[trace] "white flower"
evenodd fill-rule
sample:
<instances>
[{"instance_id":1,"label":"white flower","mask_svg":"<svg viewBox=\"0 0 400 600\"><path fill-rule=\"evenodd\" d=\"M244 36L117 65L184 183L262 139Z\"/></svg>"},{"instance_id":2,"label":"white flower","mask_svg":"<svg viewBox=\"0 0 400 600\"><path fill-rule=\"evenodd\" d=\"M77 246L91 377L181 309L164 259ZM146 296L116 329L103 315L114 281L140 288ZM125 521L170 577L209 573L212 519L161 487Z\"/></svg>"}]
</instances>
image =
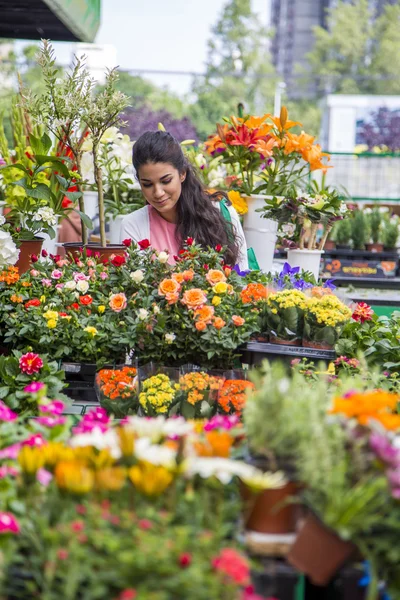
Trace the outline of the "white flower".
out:
<instances>
[{"instance_id":1,"label":"white flower","mask_svg":"<svg viewBox=\"0 0 400 600\"><path fill-rule=\"evenodd\" d=\"M93 156L92 152L84 152L82 156L81 163L81 171L82 177L84 181L90 184L95 184L94 173Z\"/></svg>"},{"instance_id":2,"label":"white flower","mask_svg":"<svg viewBox=\"0 0 400 600\"><path fill-rule=\"evenodd\" d=\"M142 270L137 270L135 271L130 273L130 278L136 283L140 283L142 282L144 278L144 274Z\"/></svg>"},{"instance_id":3,"label":"white flower","mask_svg":"<svg viewBox=\"0 0 400 600\"><path fill-rule=\"evenodd\" d=\"M166 334L165 335L165 339L167 343L168 344L172 344L176 338L176 335L172 333L168 333Z\"/></svg>"},{"instance_id":4,"label":"white flower","mask_svg":"<svg viewBox=\"0 0 400 600\"><path fill-rule=\"evenodd\" d=\"M389 207L387 207L381 206L383 207L379 207L379 212L381 213L385 213L389 212L390 208L389 210Z\"/></svg>"},{"instance_id":5,"label":"white flower","mask_svg":"<svg viewBox=\"0 0 400 600\"><path fill-rule=\"evenodd\" d=\"M155 315L159 314L161 311L161 310L158 305L156 305L153 307L153 311Z\"/></svg>"},{"instance_id":6,"label":"white flower","mask_svg":"<svg viewBox=\"0 0 400 600\"><path fill-rule=\"evenodd\" d=\"M238 476L239 472L243 473L242 463L231 459L208 457L194 457L188 459L183 465L185 474L190 478L198 475L204 479L208 479L215 476L222 484L226 485L231 481L233 477Z\"/></svg>"},{"instance_id":7,"label":"white flower","mask_svg":"<svg viewBox=\"0 0 400 600\"><path fill-rule=\"evenodd\" d=\"M3 224L7 221L6 220L3 215L0 215L0 226L5 225Z\"/></svg>"},{"instance_id":8,"label":"white flower","mask_svg":"<svg viewBox=\"0 0 400 600\"><path fill-rule=\"evenodd\" d=\"M185 436L194 432L194 427L193 423L188 421L183 417L177 417L175 418L170 418L165 420L162 430L164 435L167 437L181 437Z\"/></svg>"},{"instance_id":9,"label":"white flower","mask_svg":"<svg viewBox=\"0 0 400 600\"><path fill-rule=\"evenodd\" d=\"M149 314L149 312L145 309L142 308L138 310L138 318L143 321L147 319Z\"/></svg>"},{"instance_id":10,"label":"white flower","mask_svg":"<svg viewBox=\"0 0 400 600\"><path fill-rule=\"evenodd\" d=\"M114 143L121 135L117 127L114 126L107 129L104 133L101 139L101 142L105 144L110 143Z\"/></svg>"},{"instance_id":11,"label":"white flower","mask_svg":"<svg viewBox=\"0 0 400 600\"><path fill-rule=\"evenodd\" d=\"M166 418L161 415L154 418L146 418L135 416L131 416L127 418L127 424L124 426L135 432L135 433L139 438L144 437L148 438L154 442L159 441L163 435L163 430Z\"/></svg>"},{"instance_id":12,"label":"white flower","mask_svg":"<svg viewBox=\"0 0 400 600\"><path fill-rule=\"evenodd\" d=\"M296 227L294 224L289 223L282 225L282 231L285 235L286 237L290 237L294 234Z\"/></svg>"},{"instance_id":13,"label":"white flower","mask_svg":"<svg viewBox=\"0 0 400 600\"><path fill-rule=\"evenodd\" d=\"M71 447L81 447L92 446L99 450L108 449L114 459L120 459L121 453L119 443L119 439L114 429L109 429L104 432L98 427L94 427L92 431L87 433L78 434L72 437L70 443Z\"/></svg>"},{"instance_id":14,"label":"white flower","mask_svg":"<svg viewBox=\"0 0 400 600\"><path fill-rule=\"evenodd\" d=\"M207 162L203 154L201 153L200 153L196 155L194 160L195 160L196 165L201 168L201 167L205 167L207 164Z\"/></svg>"},{"instance_id":15,"label":"white flower","mask_svg":"<svg viewBox=\"0 0 400 600\"><path fill-rule=\"evenodd\" d=\"M85 280L78 280L78 282L76 284L76 290L85 295L89 288L89 283Z\"/></svg>"},{"instance_id":16,"label":"white flower","mask_svg":"<svg viewBox=\"0 0 400 600\"><path fill-rule=\"evenodd\" d=\"M55 214L53 209L49 207L41 207L43 208L39 208L33 216L33 220L38 221L42 221L48 225L51 226L55 226L57 223L57 218Z\"/></svg>"},{"instance_id":17,"label":"white flower","mask_svg":"<svg viewBox=\"0 0 400 600\"><path fill-rule=\"evenodd\" d=\"M13 265L17 262L20 252L17 248L9 232L0 231L0 268L6 266Z\"/></svg>"},{"instance_id":18,"label":"white flower","mask_svg":"<svg viewBox=\"0 0 400 600\"><path fill-rule=\"evenodd\" d=\"M135 441L134 453L137 459L140 460L149 462L154 465L165 466L163 467L172 468L176 466L176 450L173 449L164 445L152 444L150 438L142 437Z\"/></svg>"},{"instance_id":19,"label":"white flower","mask_svg":"<svg viewBox=\"0 0 400 600\"><path fill-rule=\"evenodd\" d=\"M341 214L345 214L348 210L347 206L345 202L342 202L339 209L339 213Z\"/></svg>"},{"instance_id":20,"label":"white flower","mask_svg":"<svg viewBox=\"0 0 400 600\"><path fill-rule=\"evenodd\" d=\"M74 291L77 285L75 281L71 280L65 283L64 289L72 291L73 289Z\"/></svg>"},{"instance_id":21,"label":"white flower","mask_svg":"<svg viewBox=\"0 0 400 600\"><path fill-rule=\"evenodd\" d=\"M159 253L157 257L158 261L163 264L167 263L169 258L169 254L166 252L163 251Z\"/></svg>"}]
</instances>

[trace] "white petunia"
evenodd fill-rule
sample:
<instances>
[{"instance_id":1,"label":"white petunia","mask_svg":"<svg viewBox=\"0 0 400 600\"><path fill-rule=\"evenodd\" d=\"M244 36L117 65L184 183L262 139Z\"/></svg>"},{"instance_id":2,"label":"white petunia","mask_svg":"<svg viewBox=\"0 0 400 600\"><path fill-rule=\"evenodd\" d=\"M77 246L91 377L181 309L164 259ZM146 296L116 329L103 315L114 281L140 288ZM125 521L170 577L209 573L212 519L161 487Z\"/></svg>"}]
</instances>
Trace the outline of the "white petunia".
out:
<instances>
[{"instance_id":1,"label":"white petunia","mask_svg":"<svg viewBox=\"0 0 400 600\"><path fill-rule=\"evenodd\" d=\"M14 242L10 233L4 231L0 231L0 268L7 266L13 265L17 262L20 252L17 248Z\"/></svg>"}]
</instances>

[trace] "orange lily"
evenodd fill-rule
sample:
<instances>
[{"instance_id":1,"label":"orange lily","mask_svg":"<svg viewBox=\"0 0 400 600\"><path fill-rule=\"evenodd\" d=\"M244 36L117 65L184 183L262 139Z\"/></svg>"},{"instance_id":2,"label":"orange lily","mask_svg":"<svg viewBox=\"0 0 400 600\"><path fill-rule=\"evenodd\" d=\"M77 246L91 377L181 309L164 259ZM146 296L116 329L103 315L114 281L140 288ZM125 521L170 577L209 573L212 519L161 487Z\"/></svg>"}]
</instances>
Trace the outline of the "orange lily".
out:
<instances>
[{"instance_id":1,"label":"orange lily","mask_svg":"<svg viewBox=\"0 0 400 600\"><path fill-rule=\"evenodd\" d=\"M310 147L303 150L302 155L303 159L309 162L311 171L322 169L324 173L328 168L332 168L322 162L322 158L326 156L329 161L330 159L329 153L323 153L320 144L315 144Z\"/></svg>"},{"instance_id":2,"label":"orange lily","mask_svg":"<svg viewBox=\"0 0 400 600\"><path fill-rule=\"evenodd\" d=\"M266 119L271 117L271 116L268 112L261 117L251 116L243 123L250 129L256 129L260 127L264 123Z\"/></svg>"},{"instance_id":3,"label":"orange lily","mask_svg":"<svg viewBox=\"0 0 400 600\"><path fill-rule=\"evenodd\" d=\"M287 155L293 152L302 152L311 148L314 141L315 137L308 134L307 135L304 131L299 135L288 132L285 137L284 153Z\"/></svg>"},{"instance_id":4,"label":"orange lily","mask_svg":"<svg viewBox=\"0 0 400 600\"><path fill-rule=\"evenodd\" d=\"M273 153L273 148L277 146L278 144L276 140L271 137L267 140L263 139L260 139L254 147L254 150L261 154L264 158L271 157Z\"/></svg>"},{"instance_id":5,"label":"orange lily","mask_svg":"<svg viewBox=\"0 0 400 600\"><path fill-rule=\"evenodd\" d=\"M281 117L271 117L271 119L280 133L281 132L286 131L296 126L300 126L303 125L299 122L292 121L288 120L282 125L280 118Z\"/></svg>"}]
</instances>

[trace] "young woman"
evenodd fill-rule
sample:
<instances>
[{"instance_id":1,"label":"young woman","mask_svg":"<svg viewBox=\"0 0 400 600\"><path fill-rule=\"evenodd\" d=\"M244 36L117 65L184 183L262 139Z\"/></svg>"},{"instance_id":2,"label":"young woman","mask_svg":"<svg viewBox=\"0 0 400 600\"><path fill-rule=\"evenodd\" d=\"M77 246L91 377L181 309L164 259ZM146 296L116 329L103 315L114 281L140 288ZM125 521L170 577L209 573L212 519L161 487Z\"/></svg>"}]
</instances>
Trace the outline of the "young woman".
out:
<instances>
[{"instance_id":1,"label":"young woman","mask_svg":"<svg viewBox=\"0 0 400 600\"><path fill-rule=\"evenodd\" d=\"M223 217L220 210L220 202L221 194L207 194L192 167L183 154L180 144L167 131L145 132L133 146L133 164L144 196L148 204L144 207L126 216L122 223L121 239L130 238L137 242L147 238L157 251L168 251L171 265L175 262L173 257L177 255L185 239L191 237L199 244L205 247L226 246L225 263L233 266L237 263L242 271L248 268L246 242L238 216L233 207L229 206L230 222Z\"/></svg>"}]
</instances>

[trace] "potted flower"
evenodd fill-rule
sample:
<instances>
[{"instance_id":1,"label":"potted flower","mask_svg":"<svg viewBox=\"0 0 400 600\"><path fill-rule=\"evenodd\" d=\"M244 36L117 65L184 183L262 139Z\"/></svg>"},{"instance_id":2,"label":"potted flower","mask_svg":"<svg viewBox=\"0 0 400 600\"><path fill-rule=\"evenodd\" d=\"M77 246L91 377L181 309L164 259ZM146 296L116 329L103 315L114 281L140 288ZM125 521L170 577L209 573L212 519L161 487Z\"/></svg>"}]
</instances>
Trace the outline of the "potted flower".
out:
<instances>
[{"instance_id":1,"label":"potted flower","mask_svg":"<svg viewBox=\"0 0 400 600\"><path fill-rule=\"evenodd\" d=\"M100 229L100 249L106 247L103 179L101 165L99 161L99 142L108 128L122 124L120 114L128 105L127 96L114 88L119 75L115 69L108 71L106 77L106 83L103 90L97 94L93 94L95 83L85 66L85 60L76 59L71 71L60 77L55 61L54 51L50 43L44 39L38 63L42 70L46 88L42 95L34 96L30 90L24 90L24 108L35 122L44 122L49 130L64 146L71 156L76 167L78 176L77 181L78 192L82 191L82 168L83 144L87 137L92 142L94 177L97 187ZM91 224L81 216L85 213L83 194L79 196L80 215L82 219L82 244L76 244L78 248L87 244L87 226ZM114 248L114 253L119 249Z\"/></svg>"},{"instance_id":2,"label":"potted flower","mask_svg":"<svg viewBox=\"0 0 400 600\"><path fill-rule=\"evenodd\" d=\"M137 404L137 371L135 367L131 366L125 366L115 369L102 369L96 375L95 385L98 398L101 406L106 410L108 414L114 415L115 418L123 418L127 416L131 410L135 408Z\"/></svg>"},{"instance_id":3,"label":"potted flower","mask_svg":"<svg viewBox=\"0 0 400 600\"><path fill-rule=\"evenodd\" d=\"M217 133L206 142L207 152L212 155L223 155L223 163L229 166L234 175L231 179L231 186L247 197L248 211L244 216L244 229L248 244L254 248L256 255L261 257L260 267L266 272L271 271L277 229L276 225L264 210L264 200L270 196L284 197L293 191L296 185L307 177L310 171L329 168L322 161L327 154L322 152L320 146L314 143L315 138L303 132L298 135L289 131L300 123L288 120L287 108L283 107L279 117L266 114L261 117L250 116L239 118L232 116L226 119L225 125L217 125Z\"/></svg>"},{"instance_id":4,"label":"potted flower","mask_svg":"<svg viewBox=\"0 0 400 600\"><path fill-rule=\"evenodd\" d=\"M306 296L302 291L295 289L288 289L269 294L267 301L267 325L269 333L269 338L271 343L299 346L301 345L304 323L304 312L306 308Z\"/></svg>"},{"instance_id":5,"label":"potted flower","mask_svg":"<svg viewBox=\"0 0 400 600\"><path fill-rule=\"evenodd\" d=\"M351 309L342 302L334 294L330 293L319 297L314 296L308 299L305 306L304 323L303 346L306 347L322 349L333 349L339 338L345 324L350 320L352 313Z\"/></svg>"},{"instance_id":6,"label":"potted flower","mask_svg":"<svg viewBox=\"0 0 400 600\"><path fill-rule=\"evenodd\" d=\"M275 196L265 199L263 213L265 217L274 219L278 222L279 228L286 228L292 224L292 231L286 234L285 239L287 244L288 262L293 266L299 266L305 271L310 271L318 280L321 257L326 241L335 221L343 219L347 211L346 204L341 200L337 190L319 189L316 185L311 188L309 193L303 193L283 198Z\"/></svg>"}]
</instances>

